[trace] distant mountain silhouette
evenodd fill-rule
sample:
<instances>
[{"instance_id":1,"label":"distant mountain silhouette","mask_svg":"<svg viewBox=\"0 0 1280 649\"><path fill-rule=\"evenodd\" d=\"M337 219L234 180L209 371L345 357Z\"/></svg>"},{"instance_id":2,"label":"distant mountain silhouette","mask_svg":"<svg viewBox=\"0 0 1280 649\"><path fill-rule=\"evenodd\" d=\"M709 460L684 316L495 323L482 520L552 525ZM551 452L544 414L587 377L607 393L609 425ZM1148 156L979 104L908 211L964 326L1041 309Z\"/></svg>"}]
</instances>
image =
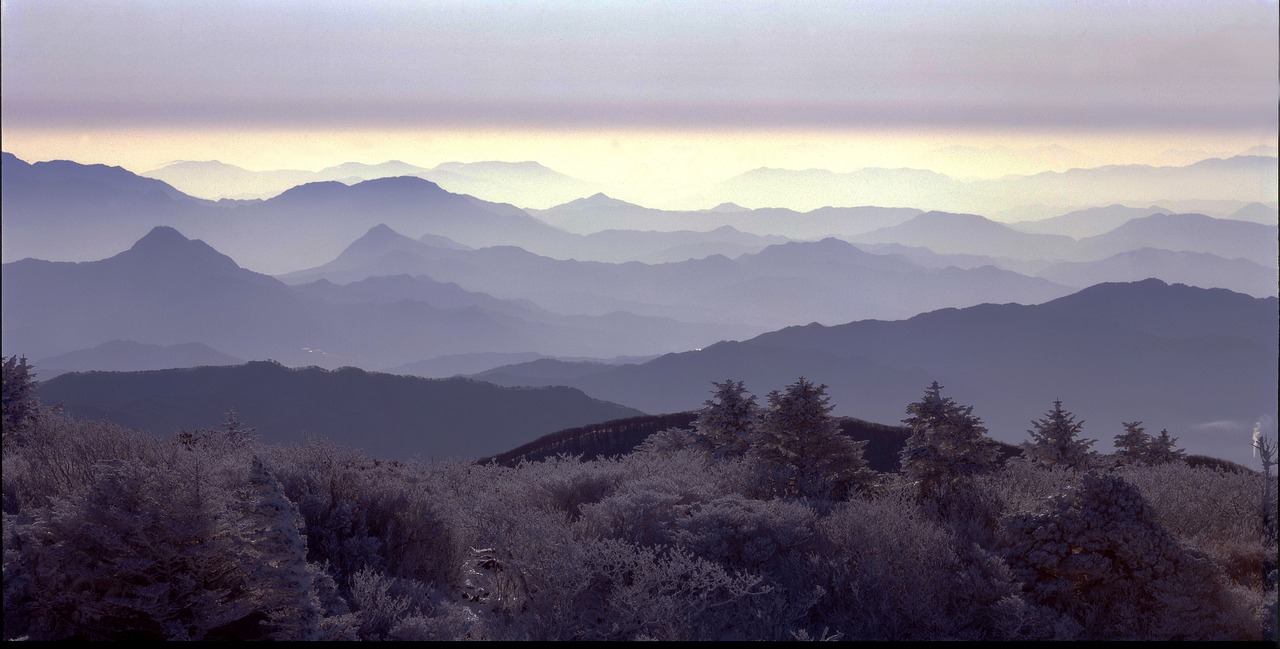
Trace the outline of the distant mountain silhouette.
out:
<instances>
[{"instance_id":1,"label":"distant mountain silhouette","mask_svg":"<svg viewBox=\"0 0 1280 649\"><path fill-rule=\"evenodd\" d=\"M716 254L734 257L746 253L757 252L770 245L786 242L787 238L775 235L769 236L746 233L727 225L707 231L604 230L559 241L557 245L526 246L530 251L553 258L618 263L637 261L648 263L663 263L699 259Z\"/></svg>"},{"instance_id":2,"label":"distant mountain silhouette","mask_svg":"<svg viewBox=\"0 0 1280 649\"><path fill-rule=\"evenodd\" d=\"M1149 248L1120 253L1102 260L1086 262L1064 262L1052 265L1034 274L1060 284L1082 288L1106 282L1131 282L1151 278L1203 288L1223 288L1256 297L1277 296L1278 284L1276 267L1268 268L1244 259L1226 259L1209 253L1179 252Z\"/></svg>"},{"instance_id":3,"label":"distant mountain silhouette","mask_svg":"<svg viewBox=\"0 0 1280 649\"><path fill-rule=\"evenodd\" d=\"M788 208L807 211L829 206L834 207L869 205L904 208L931 207L938 204L933 202L950 196L964 189L964 183L940 173L919 169L867 168L845 173L838 173L823 169L793 170L763 167L752 170L729 179L699 197L707 204L729 202L759 208Z\"/></svg>"},{"instance_id":4,"label":"distant mountain silhouette","mask_svg":"<svg viewBox=\"0 0 1280 649\"><path fill-rule=\"evenodd\" d=\"M243 269L202 241L188 239L175 229L156 228L124 252L104 260L78 263L25 260L4 265L4 348L36 358L60 354L118 339L165 345L195 341L249 360L272 358L298 365L386 367L448 354L486 352L535 352L550 355L604 357L665 353L739 336L752 330L738 324L688 323L667 318L618 312L567 315L544 309L527 300L501 299L423 275L376 275L356 281L318 280L291 287L274 278ZM432 246L400 236L384 226L374 228L352 246L348 256L359 260L376 250L389 251L387 258L417 248L449 265L451 256L477 252Z\"/></svg>"},{"instance_id":5,"label":"distant mountain silhouette","mask_svg":"<svg viewBox=\"0 0 1280 649\"><path fill-rule=\"evenodd\" d=\"M1020 231L1033 233L1066 235L1077 239L1106 233L1133 219L1159 213L1170 213L1170 210L1154 205L1146 208L1128 207L1116 204L1103 207L1096 207L1078 210L1054 217L1033 221L1020 221L1008 225Z\"/></svg>"},{"instance_id":6,"label":"distant mountain silhouette","mask_svg":"<svg viewBox=\"0 0 1280 649\"><path fill-rule=\"evenodd\" d=\"M177 161L141 175L163 180L192 195L208 198L270 198L296 186L316 182L337 181L348 185L379 178L399 176L413 176L431 181L454 193L463 193L494 201L513 202L532 207L546 207L596 191L592 184L561 174L535 162L487 162L471 163L447 162L430 169L395 160L376 164L349 162L328 167L317 172L300 170L253 171L215 161Z\"/></svg>"},{"instance_id":7,"label":"distant mountain silhouette","mask_svg":"<svg viewBox=\"0 0 1280 649\"><path fill-rule=\"evenodd\" d=\"M742 232L766 236L781 236L793 239L816 239L832 236L849 236L900 223L920 214L921 210L910 208L862 207L824 207L803 212L782 208L747 209L736 206L726 209L723 204L716 209L686 211L653 209L614 199L602 194L595 195L546 209L529 210L535 217L571 232L586 234L607 230L657 230L661 231L708 230L729 226Z\"/></svg>"},{"instance_id":8,"label":"distant mountain silhouette","mask_svg":"<svg viewBox=\"0 0 1280 649\"><path fill-rule=\"evenodd\" d=\"M173 228L157 227L124 252L100 261L76 263L27 260L4 264L0 282L3 286L4 347L38 358L90 347L121 338L147 344L170 345L197 341L241 358L279 358L297 362L306 356L304 349L337 346L338 340L295 298L290 288L276 279L244 269L200 240L189 240Z\"/></svg>"},{"instance_id":9,"label":"distant mountain silhouette","mask_svg":"<svg viewBox=\"0 0 1280 649\"><path fill-rule=\"evenodd\" d=\"M89 349L84 349L36 360L33 365L38 368L39 379L43 381L68 372L101 371L134 371L176 368L244 364L244 360L217 351L201 343L187 343L172 345L152 345L123 340L112 340Z\"/></svg>"},{"instance_id":10,"label":"distant mountain silhouette","mask_svg":"<svg viewBox=\"0 0 1280 649\"><path fill-rule=\"evenodd\" d=\"M223 251L247 268L275 273L313 266L336 256L346 244L381 222L413 236L438 235L472 247L504 244L551 245L569 236L511 205L486 202L470 196L448 192L429 181L414 177L381 178L348 185L333 180L301 185L265 201L216 202L188 198L160 182L116 168L68 163L52 166L29 165L11 155L4 158L4 259L11 262L25 257L78 261L97 260L131 244L155 226L172 226Z\"/></svg>"},{"instance_id":11,"label":"distant mountain silhouette","mask_svg":"<svg viewBox=\"0 0 1280 649\"><path fill-rule=\"evenodd\" d=\"M337 179L318 177L315 173L302 170L251 171L241 167L214 160L202 161L176 161L139 175L161 180L190 195L215 200L224 198L241 199L262 199L274 196L292 187L323 179Z\"/></svg>"},{"instance_id":12,"label":"distant mountain silhouette","mask_svg":"<svg viewBox=\"0 0 1280 649\"><path fill-rule=\"evenodd\" d=\"M1247 463L1249 452L1248 434L1257 418L1276 412L1276 333L1279 327L1276 298L1259 299L1220 289L1208 290L1150 280L1136 283L1099 285L1041 305L987 304L961 309L942 309L899 321L866 320L835 326L810 325L789 327L741 342L723 343L697 351L667 355L640 365L608 369L576 379L548 381L579 387L589 394L657 413L694 409L709 393L711 382L735 377L758 396L802 377L829 385L835 412L879 422L895 423L928 383L937 379L958 401L971 405L999 440L1014 443L1024 440L1029 423L1057 398L1086 422L1084 435L1102 440L1099 449L1106 449L1123 421L1144 420L1149 427L1168 428L1188 451Z\"/></svg>"},{"instance_id":13,"label":"distant mountain silhouette","mask_svg":"<svg viewBox=\"0 0 1280 649\"><path fill-rule=\"evenodd\" d=\"M390 272L425 276L504 299L526 299L552 312L602 316L618 311L685 322L717 323L736 327L742 336L801 321L819 321L833 324L866 317L899 318L942 306L964 306L991 300L1037 302L1065 295L1070 290L1039 278L1031 278L991 267L965 270L955 268L925 269L897 256L869 254L835 238L817 242L790 242L731 259L721 256L663 264L615 264L549 259L512 247L491 247L467 252L424 247L414 252L403 240L391 246L383 257L354 266L346 253L321 267L280 276L292 284L324 278L339 284ZM375 248L361 243L361 251Z\"/></svg>"},{"instance_id":14,"label":"distant mountain silhouette","mask_svg":"<svg viewBox=\"0 0 1280 649\"><path fill-rule=\"evenodd\" d=\"M389 367L382 370L388 373L433 378L448 378L457 376L472 375L512 363L521 363L544 358L545 355L534 352L477 352L461 354L447 354L442 356Z\"/></svg>"},{"instance_id":15,"label":"distant mountain silhouette","mask_svg":"<svg viewBox=\"0 0 1280 649\"><path fill-rule=\"evenodd\" d=\"M95 259L127 247L157 225L183 226L214 204L187 196L161 181L140 177L121 168L102 165L87 165L61 160L30 164L7 152L0 155L0 204L4 217L0 222L0 238L5 262L31 257L49 260L80 260Z\"/></svg>"},{"instance_id":16,"label":"distant mountain silhouette","mask_svg":"<svg viewBox=\"0 0 1280 649\"><path fill-rule=\"evenodd\" d=\"M1280 218L1276 207L1257 202L1253 202L1240 208L1226 217L1235 220L1249 221L1266 225L1273 225L1277 224Z\"/></svg>"},{"instance_id":17,"label":"distant mountain silhouette","mask_svg":"<svg viewBox=\"0 0 1280 649\"><path fill-rule=\"evenodd\" d=\"M877 230L851 238L856 243L895 243L911 246L920 246L941 254L967 254L993 256L1009 256L1021 259L1062 259L1075 242L1071 237L1060 235L1026 233L974 214L953 214L941 212L927 212L901 224Z\"/></svg>"},{"instance_id":18,"label":"distant mountain silhouette","mask_svg":"<svg viewBox=\"0 0 1280 649\"><path fill-rule=\"evenodd\" d=\"M1079 240L1074 260L1102 259L1119 253L1148 247L1176 251L1209 253L1227 259L1243 258L1265 267L1275 267L1280 256L1280 231L1277 227L1242 221L1215 218L1199 214L1157 214L1131 220L1107 233Z\"/></svg>"},{"instance_id":19,"label":"distant mountain silhouette","mask_svg":"<svg viewBox=\"0 0 1280 649\"><path fill-rule=\"evenodd\" d=\"M551 385L563 379L576 379L616 367L616 365L598 362L578 361L566 361L549 358L543 358L523 361L490 369L472 374L471 378L501 385L512 386L529 385L526 381L531 378L539 380L539 385Z\"/></svg>"},{"instance_id":20,"label":"distant mountain silhouette","mask_svg":"<svg viewBox=\"0 0 1280 649\"><path fill-rule=\"evenodd\" d=\"M475 196L486 200L512 203L525 208L547 207L598 192L598 185L565 175L533 161L514 162L496 161L478 162L447 162L436 166L424 176L437 182L451 191Z\"/></svg>"},{"instance_id":21,"label":"distant mountain silhouette","mask_svg":"<svg viewBox=\"0 0 1280 649\"><path fill-rule=\"evenodd\" d=\"M570 388L510 389L467 379L435 380L368 372L350 367L331 371L315 368L290 369L276 363L259 361L236 366L133 372L99 372L64 374L41 384L41 398L62 404L70 414L88 418L101 418L166 437L181 429L216 428L225 420L225 413L234 409L240 422L257 429L256 434L267 443L300 443L311 435L356 448L378 458L449 457L476 458L501 452L560 429L641 414L635 410L596 400Z\"/></svg>"},{"instance_id":22,"label":"distant mountain silhouette","mask_svg":"<svg viewBox=\"0 0 1280 649\"><path fill-rule=\"evenodd\" d=\"M821 169L800 170L758 169L731 178L700 197L707 205L729 201L754 207L785 207L801 211L826 206L876 205L905 206L948 212L996 214L1032 204L1064 206L1125 204L1132 205L1160 204L1179 210L1170 201L1195 200L1230 200L1250 202L1274 202L1277 195L1277 157L1252 155L1205 160L1181 167L1163 167L1144 165L1116 165L979 180L962 181L940 174L914 169L863 169L841 174Z\"/></svg>"}]
</instances>

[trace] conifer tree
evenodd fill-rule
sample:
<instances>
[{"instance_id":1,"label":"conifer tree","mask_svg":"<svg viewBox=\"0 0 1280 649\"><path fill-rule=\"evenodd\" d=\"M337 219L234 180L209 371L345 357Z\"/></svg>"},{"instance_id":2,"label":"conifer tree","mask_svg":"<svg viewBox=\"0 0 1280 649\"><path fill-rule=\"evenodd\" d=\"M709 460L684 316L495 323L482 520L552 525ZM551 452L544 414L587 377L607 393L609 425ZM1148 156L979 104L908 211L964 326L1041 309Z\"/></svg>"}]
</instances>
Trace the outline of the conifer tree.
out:
<instances>
[{"instance_id":1,"label":"conifer tree","mask_svg":"<svg viewBox=\"0 0 1280 649\"><path fill-rule=\"evenodd\" d=\"M255 455L252 462L248 487L243 496L243 503L246 508L241 517L241 532L244 543L242 565L250 566L253 581L257 586L258 610L262 612L273 639L290 640L315 640L321 611L313 583L313 568L307 563L306 544L300 533L300 517L295 506L286 496L280 483Z\"/></svg>"},{"instance_id":2,"label":"conifer tree","mask_svg":"<svg viewBox=\"0 0 1280 649\"><path fill-rule=\"evenodd\" d=\"M1033 464L1044 468L1065 467L1078 470L1088 468L1093 460L1094 453L1089 448L1096 440L1079 438L1083 422L1076 421L1072 413L1063 409L1061 400L1055 400L1053 408L1044 418L1032 421L1033 428L1027 431L1031 437L1031 441L1022 443L1023 455Z\"/></svg>"},{"instance_id":3,"label":"conifer tree","mask_svg":"<svg viewBox=\"0 0 1280 649\"><path fill-rule=\"evenodd\" d=\"M926 390L922 399L907 406L906 411L910 416L902 421L910 428L912 433L900 455L904 474L918 483L921 495L944 495L950 492L956 481L987 472L995 466L997 461L997 448L992 440L986 436L987 430L980 419L972 414L972 406L961 406L952 399L941 395L941 387L935 380Z\"/></svg>"},{"instance_id":4,"label":"conifer tree","mask_svg":"<svg viewBox=\"0 0 1280 649\"><path fill-rule=\"evenodd\" d=\"M1149 464L1149 455L1152 439L1143 426L1141 420L1131 422L1122 422L1125 432L1115 437L1114 445L1116 450L1115 455L1122 464Z\"/></svg>"},{"instance_id":5,"label":"conifer tree","mask_svg":"<svg viewBox=\"0 0 1280 649\"><path fill-rule=\"evenodd\" d=\"M32 367L25 357L12 356L3 360L2 373L2 430L5 438L20 436L34 418L39 408L39 401L36 395L37 382Z\"/></svg>"},{"instance_id":6,"label":"conifer tree","mask_svg":"<svg viewBox=\"0 0 1280 649\"><path fill-rule=\"evenodd\" d=\"M701 446L709 452L714 459L736 458L744 456L750 447L752 431L758 422L760 415L760 408L756 402L756 397L747 393L743 382L729 379L723 382L712 382L716 389L713 399L706 400L694 424L694 429Z\"/></svg>"},{"instance_id":7,"label":"conifer tree","mask_svg":"<svg viewBox=\"0 0 1280 649\"><path fill-rule=\"evenodd\" d=\"M802 377L781 391L774 390L767 397L768 407L762 415L752 448L753 453L761 460L765 480L778 495L844 500L856 490L869 487L874 480L874 472L870 469L864 456L865 441L856 441L842 434L837 420L831 414L833 407L826 393L827 385L816 385Z\"/></svg>"},{"instance_id":8,"label":"conifer tree","mask_svg":"<svg viewBox=\"0 0 1280 649\"><path fill-rule=\"evenodd\" d=\"M1185 461L1185 450L1174 447L1178 438L1172 438L1166 429L1162 429L1159 435L1152 438L1149 444L1148 456L1151 464L1164 464Z\"/></svg>"}]
</instances>

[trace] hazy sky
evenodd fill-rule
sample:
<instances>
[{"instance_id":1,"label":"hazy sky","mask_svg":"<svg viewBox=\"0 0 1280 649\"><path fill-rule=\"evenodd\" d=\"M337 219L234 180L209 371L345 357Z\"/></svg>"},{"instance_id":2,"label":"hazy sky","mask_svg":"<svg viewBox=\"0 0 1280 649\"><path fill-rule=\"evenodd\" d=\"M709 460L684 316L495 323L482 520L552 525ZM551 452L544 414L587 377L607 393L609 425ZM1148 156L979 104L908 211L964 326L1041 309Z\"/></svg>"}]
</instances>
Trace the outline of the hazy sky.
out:
<instances>
[{"instance_id":1,"label":"hazy sky","mask_svg":"<svg viewBox=\"0 0 1280 649\"><path fill-rule=\"evenodd\" d=\"M1218 155L1276 140L1280 69L1276 0L1167 1L745 2L348 2L259 0L247 2L3 0L1 97L5 149L34 160L58 157L121 164L141 172L173 159L219 159L253 168L315 168L348 160L378 162L393 157L424 165L450 160L537 159L574 175L675 174L729 175L756 166L891 166L918 163L923 154L954 145L1015 151L1029 170L1093 161L1156 162L1171 149ZM1052 161L1034 152L1061 144L1079 161ZM984 168L976 155L972 173L1003 173L1014 169ZM641 162L609 161L612 154Z\"/></svg>"}]
</instances>

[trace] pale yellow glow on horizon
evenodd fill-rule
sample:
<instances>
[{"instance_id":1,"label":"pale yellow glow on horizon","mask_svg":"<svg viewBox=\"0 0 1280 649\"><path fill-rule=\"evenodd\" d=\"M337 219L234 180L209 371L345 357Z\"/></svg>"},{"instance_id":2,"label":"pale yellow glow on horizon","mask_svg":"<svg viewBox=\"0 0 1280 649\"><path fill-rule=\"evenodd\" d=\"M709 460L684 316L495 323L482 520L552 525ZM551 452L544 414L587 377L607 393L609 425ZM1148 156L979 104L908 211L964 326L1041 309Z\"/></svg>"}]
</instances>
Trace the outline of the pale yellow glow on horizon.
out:
<instances>
[{"instance_id":1,"label":"pale yellow glow on horizon","mask_svg":"<svg viewBox=\"0 0 1280 649\"><path fill-rule=\"evenodd\" d=\"M238 130L234 131L139 129L94 130L6 129L3 134L3 150L30 162L57 159L115 165L143 174L176 160L216 160L256 171L279 169L317 170L346 162L381 163L392 159L427 168L446 162L535 161L564 174L599 185L616 198L663 208L701 208L710 206L688 204L685 198L708 186L755 168L820 169L843 172L872 167L927 169L962 179L986 178L1116 164L1184 165L1204 158L1233 156L1258 145L1275 146L1274 133L1132 133L879 131L605 130L336 130L326 131Z\"/></svg>"}]
</instances>

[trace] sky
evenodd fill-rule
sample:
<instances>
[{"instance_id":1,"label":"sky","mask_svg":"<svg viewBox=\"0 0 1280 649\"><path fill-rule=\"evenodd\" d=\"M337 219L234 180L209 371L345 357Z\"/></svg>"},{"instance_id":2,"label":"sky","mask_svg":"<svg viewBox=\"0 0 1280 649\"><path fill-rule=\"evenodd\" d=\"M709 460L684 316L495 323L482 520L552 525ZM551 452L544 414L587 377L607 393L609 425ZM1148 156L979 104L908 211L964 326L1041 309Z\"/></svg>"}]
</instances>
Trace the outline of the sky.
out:
<instances>
[{"instance_id":1,"label":"sky","mask_svg":"<svg viewBox=\"0 0 1280 649\"><path fill-rule=\"evenodd\" d=\"M1275 143L1280 95L1280 33L1276 0L1048 1L668 2L327 1L2 0L0 114L4 149L28 160L63 158L120 165L141 173L175 160L215 159L253 169L316 169L348 161L375 163L394 158L427 167L446 161L535 160L583 180L657 193L718 180L761 166L849 171L869 166L928 168L966 178L1121 163L1182 164Z\"/></svg>"}]
</instances>

